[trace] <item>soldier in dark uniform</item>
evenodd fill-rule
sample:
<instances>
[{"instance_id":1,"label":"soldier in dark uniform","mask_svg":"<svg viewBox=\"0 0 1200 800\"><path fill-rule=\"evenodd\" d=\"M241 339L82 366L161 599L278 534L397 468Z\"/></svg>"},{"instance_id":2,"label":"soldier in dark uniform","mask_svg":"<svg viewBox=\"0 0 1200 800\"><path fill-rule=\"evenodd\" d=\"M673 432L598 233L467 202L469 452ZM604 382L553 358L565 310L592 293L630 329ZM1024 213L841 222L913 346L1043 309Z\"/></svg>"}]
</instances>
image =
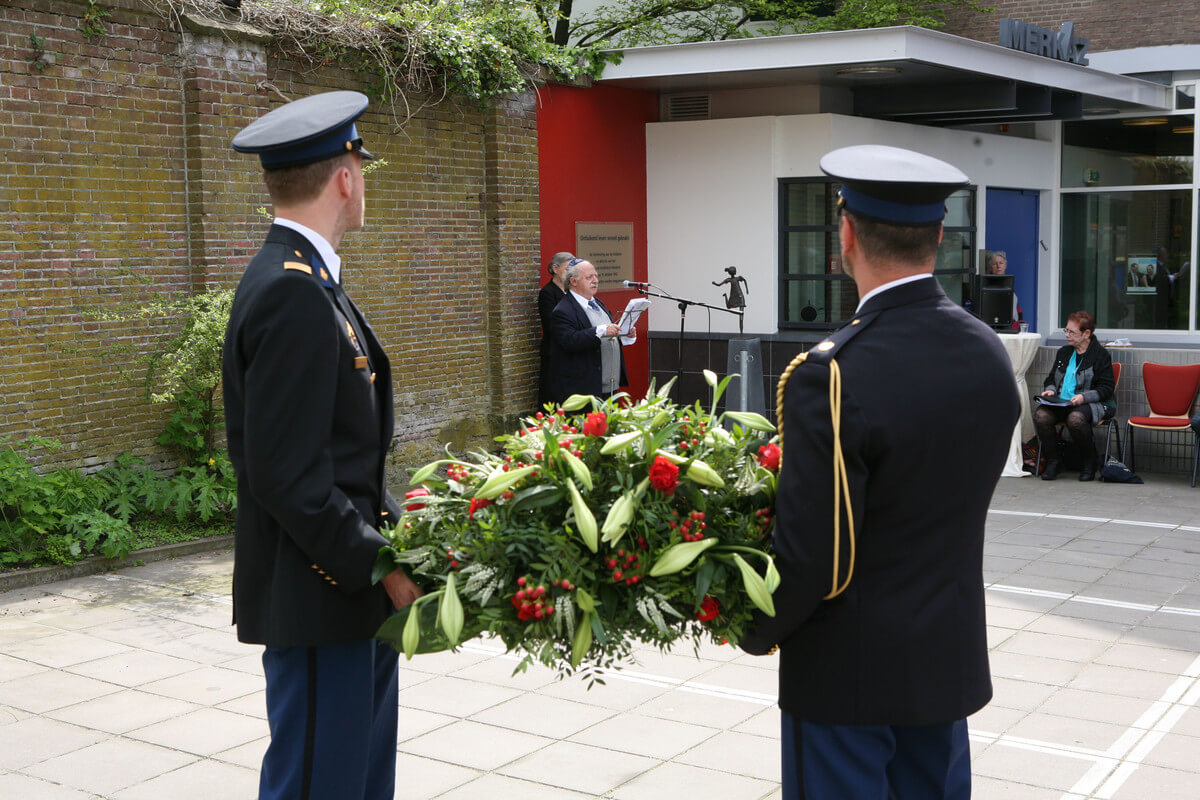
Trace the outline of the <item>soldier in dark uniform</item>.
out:
<instances>
[{"instance_id":1,"label":"soldier in dark uniform","mask_svg":"<svg viewBox=\"0 0 1200 800\"><path fill-rule=\"evenodd\" d=\"M783 581L775 595L776 617L759 616L742 645L750 653L780 652L784 800L968 799L970 792L970 762L965 718L991 700L981 559L987 508L1005 460L1019 405L1010 363L995 333L946 297L932 276L947 196L969 181L957 168L932 158L892 147L860 146L834 150L821 160L822 171L843 182L839 233L843 262L863 298L851 322L809 352L787 379L780 422L784 438L773 545Z\"/></svg>"},{"instance_id":2,"label":"soldier in dark uniform","mask_svg":"<svg viewBox=\"0 0 1200 800\"><path fill-rule=\"evenodd\" d=\"M265 645L266 700L271 739L260 774L260 800L390 800L394 795L397 716L397 663L395 651L372 638L391 611L415 601L421 591L398 569L372 586L372 568L384 540L377 528L401 512L385 488L384 460L394 431L389 360L367 322L342 289L341 260L335 253L344 233L362 227L365 204L362 162L373 157L363 148L354 123L368 105L364 94L342 91L311 96L279 107L245 128L233 140L235 150L259 154L276 215L263 246L246 269L237 290L226 335L223 364L228 446L239 484L234 576L234 616L240 641Z\"/></svg>"}]
</instances>

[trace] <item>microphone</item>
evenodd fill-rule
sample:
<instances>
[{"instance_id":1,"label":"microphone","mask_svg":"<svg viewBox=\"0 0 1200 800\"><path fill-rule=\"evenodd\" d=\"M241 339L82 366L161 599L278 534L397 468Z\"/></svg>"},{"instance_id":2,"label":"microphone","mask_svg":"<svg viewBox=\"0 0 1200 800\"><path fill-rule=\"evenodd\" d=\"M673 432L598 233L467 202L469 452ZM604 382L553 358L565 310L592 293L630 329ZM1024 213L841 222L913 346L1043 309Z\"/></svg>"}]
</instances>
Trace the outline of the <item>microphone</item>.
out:
<instances>
[{"instance_id":1,"label":"microphone","mask_svg":"<svg viewBox=\"0 0 1200 800\"><path fill-rule=\"evenodd\" d=\"M627 288L640 289L644 289L651 285L647 282L638 282L625 280L621 283Z\"/></svg>"}]
</instances>

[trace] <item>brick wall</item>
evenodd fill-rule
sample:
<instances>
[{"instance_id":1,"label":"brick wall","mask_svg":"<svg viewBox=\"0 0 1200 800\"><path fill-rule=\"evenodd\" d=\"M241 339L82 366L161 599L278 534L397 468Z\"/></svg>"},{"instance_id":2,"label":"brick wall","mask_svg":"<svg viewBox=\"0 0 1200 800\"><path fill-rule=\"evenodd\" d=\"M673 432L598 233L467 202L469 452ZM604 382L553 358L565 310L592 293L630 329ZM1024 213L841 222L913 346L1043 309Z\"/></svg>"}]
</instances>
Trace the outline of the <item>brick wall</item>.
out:
<instances>
[{"instance_id":1,"label":"brick wall","mask_svg":"<svg viewBox=\"0 0 1200 800\"><path fill-rule=\"evenodd\" d=\"M99 318L145 300L234 285L268 227L255 208L269 205L256 159L234 153L228 144L238 129L280 102L279 93L293 98L328 89L365 89L364 77L348 71L292 62L272 52L252 35L187 20L182 28L128 0L114 6L101 35L88 40L78 29L86 5L70 0L33 0L23 8L0 7L0 210L0 436L39 434L65 443L52 461L84 465L107 462L124 450L154 459L163 456L154 443L167 409L147 402L135 359L176 330L174 320L113 321ZM375 101L358 125L372 152L390 163L368 176L367 225L342 242L345 282L393 357L395 376L397 466L411 465L448 442L459 448L482 443L501 420L535 405L537 324L532 301L538 278L537 176L535 115L532 94L503 99L486 109L449 102L421 108L421 98L408 98L416 113L400 131L390 108ZM31 34L40 38L54 62L39 70Z\"/></svg>"},{"instance_id":2,"label":"brick wall","mask_svg":"<svg viewBox=\"0 0 1200 800\"><path fill-rule=\"evenodd\" d=\"M1146 46L1177 44L1194 44L1200 41L1200 15L1193 0L992 0L984 4L996 10L988 14L955 9L947 15L948 23L945 30L950 33L992 43L998 42L999 19L1011 18L1056 30L1065 22L1074 22L1076 35L1090 40L1090 50L1094 52Z\"/></svg>"}]
</instances>

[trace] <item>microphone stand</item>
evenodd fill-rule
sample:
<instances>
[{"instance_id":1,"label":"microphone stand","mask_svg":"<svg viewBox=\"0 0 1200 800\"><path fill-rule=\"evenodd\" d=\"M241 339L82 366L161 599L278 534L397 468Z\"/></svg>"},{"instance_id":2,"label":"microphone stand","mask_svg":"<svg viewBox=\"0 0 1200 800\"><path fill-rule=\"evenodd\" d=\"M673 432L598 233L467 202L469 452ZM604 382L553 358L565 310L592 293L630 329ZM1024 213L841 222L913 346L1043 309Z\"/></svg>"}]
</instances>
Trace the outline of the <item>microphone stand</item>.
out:
<instances>
[{"instance_id":1,"label":"microphone stand","mask_svg":"<svg viewBox=\"0 0 1200 800\"><path fill-rule=\"evenodd\" d=\"M682 353L686 315L688 307L695 306L737 315L739 324L739 333L743 333L744 323L744 309L731 309L682 298L656 291L651 291L647 285L630 287L643 296L652 296L670 300L676 303L680 311L680 322L679 335L677 341L677 366L675 388L677 402L681 401L682 378L683 372Z\"/></svg>"}]
</instances>

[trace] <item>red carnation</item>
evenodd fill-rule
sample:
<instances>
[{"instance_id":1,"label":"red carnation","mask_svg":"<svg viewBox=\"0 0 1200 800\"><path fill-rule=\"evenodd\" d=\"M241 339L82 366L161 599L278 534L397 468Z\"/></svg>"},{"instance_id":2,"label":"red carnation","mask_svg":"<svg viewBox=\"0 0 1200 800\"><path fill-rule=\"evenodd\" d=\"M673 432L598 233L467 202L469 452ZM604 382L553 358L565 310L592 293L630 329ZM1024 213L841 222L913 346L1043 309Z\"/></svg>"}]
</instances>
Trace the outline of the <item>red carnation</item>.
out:
<instances>
[{"instance_id":1,"label":"red carnation","mask_svg":"<svg viewBox=\"0 0 1200 800\"><path fill-rule=\"evenodd\" d=\"M706 596L701 604L700 608L696 613L696 618L702 622L707 622L716 618L720 613L718 601L713 596Z\"/></svg>"},{"instance_id":2,"label":"red carnation","mask_svg":"<svg viewBox=\"0 0 1200 800\"><path fill-rule=\"evenodd\" d=\"M781 459L781 450L775 443L770 443L759 448L758 463L765 468L771 471L778 471Z\"/></svg>"},{"instance_id":3,"label":"red carnation","mask_svg":"<svg viewBox=\"0 0 1200 800\"><path fill-rule=\"evenodd\" d=\"M492 504L492 500L481 498L472 498L470 502L468 517L472 519L476 512Z\"/></svg>"},{"instance_id":4,"label":"red carnation","mask_svg":"<svg viewBox=\"0 0 1200 800\"><path fill-rule=\"evenodd\" d=\"M585 435L592 436L603 436L608 430L607 419L605 412L596 412L587 414L582 430Z\"/></svg>"},{"instance_id":5,"label":"red carnation","mask_svg":"<svg viewBox=\"0 0 1200 800\"><path fill-rule=\"evenodd\" d=\"M431 495L425 487L418 487L407 492L405 495L406 500L418 497ZM406 511L413 511L425 508L425 503L410 503L405 506Z\"/></svg>"},{"instance_id":6,"label":"red carnation","mask_svg":"<svg viewBox=\"0 0 1200 800\"><path fill-rule=\"evenodd\" d=\"M662 456L657 455L649 470L649 479L652 486L664 494L671 495L677 487L678 481L678 466Z\"/></svg>"}]
</instances>

